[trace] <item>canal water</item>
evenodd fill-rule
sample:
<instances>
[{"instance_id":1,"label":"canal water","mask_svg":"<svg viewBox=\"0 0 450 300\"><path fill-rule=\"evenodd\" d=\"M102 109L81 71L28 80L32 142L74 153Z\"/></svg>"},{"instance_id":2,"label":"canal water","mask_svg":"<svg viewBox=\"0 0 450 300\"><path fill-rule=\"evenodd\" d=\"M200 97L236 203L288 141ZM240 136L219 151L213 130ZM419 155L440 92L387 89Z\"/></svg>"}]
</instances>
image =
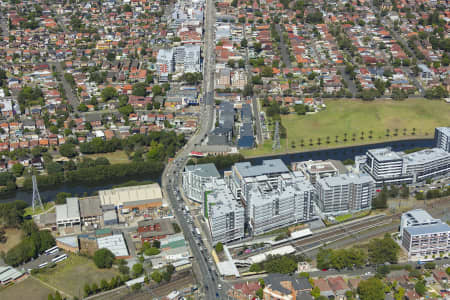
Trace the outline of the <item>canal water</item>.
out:
<instances>
[{"instance_id":1,"label":"canal water","mask_svg":"<svg viewBox=\"0 0 450 300\"><path fill-rule=\"evenodd\" d=\"M435 143L433 139L418 139L414 140L396 141L372 144L368 145L354 146L333 149L319 150L298 153L284 154L254 158L248 160L254 165L261 164L262 160L281 158L285 164L289 166L293 162L308 160L324 160L329 159L340 160L353 159L357 155L363 155L370 149L385 147L390 147L395 151L402 151L419 147L434 147ZM94 185L79 185L67 184L56 186L54 189L40 190L40 195L44 202L54 200L57 194L61 192L65 192L80 196L86 193L90 195L100 190L109 189L114 186L131 180L142 181L152 181L160 183L160 177L156 180L151 178L130 178L128 177L121 180L117 180L113 183L111 182ZM14 193L11 193L6 195L0 196L0 203L9 202L16 200L23 200L31 204L32 195L32 191L18 190ZM220 170L221 174L225 170Z\"/></svg>"}]
</instances>

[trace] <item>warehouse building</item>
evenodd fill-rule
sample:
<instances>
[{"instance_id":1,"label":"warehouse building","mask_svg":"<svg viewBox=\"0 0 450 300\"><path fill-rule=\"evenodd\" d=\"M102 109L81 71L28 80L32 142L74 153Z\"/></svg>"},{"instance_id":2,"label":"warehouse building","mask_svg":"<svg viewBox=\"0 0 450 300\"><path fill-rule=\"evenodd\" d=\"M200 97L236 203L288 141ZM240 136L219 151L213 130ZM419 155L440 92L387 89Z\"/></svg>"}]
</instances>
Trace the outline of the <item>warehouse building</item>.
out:
<instances>
[{"instance_id":1,"label":"warehouse building","mask_svg":"<svg viewBox=\"0 0 450 300\"><path fill-rule=\"evenodd\" d=\"M165 238L169 235L175 234L175 231L172 224L169 220L165 219L160 219L158 220L144 220L138 222L138 227L137 231L140 237L142 242L151 241L157 239L159 240Z\"/></svg>"},{"instance_id":2,"label":"warehouse building","mask_svg":"<svg viewBox=\"0 0 450 300\"><path fill-rule=\"evenodd\" d=\"M164 206L162 194L159 184L155 183L152 184L128 187L118 188L107 190L103 190L99 191L99 195L102 207L104 205L113 205L117 208L127 208L133 210L141 210L149 208L156 208Z\"/></svg>"},{"instance_id":3,"label":"warehouse building","mask_svg":"<svg viewBox=\"0 0 450 300\"><path fill-rule=\"evenodd\" d=\"M58 228L63 227L71 227L76 226L81 224L81 218L78 198L66 198L66 204L56 205L56 223Z\"/></svg>"},{"instance_id":4,"label":"warehouse building","mask_svg":"<svg viewBox=\"0 0 450 300\"><path fill-rule=\"evenodd\" d=\"M126 259L130 257L129 254L127 246L124 239L123 234L114 234L116 235L104 236L106 237L97 238L98 249L100 249L104 248L109 250L114 254L117 259Z\"/></svg>"},{"instance_id":5,"label":"warehouse building","mask_svg":"<svg viewBox=\"0 0 450 300\"><path fill-rule=\"evenodd\" d=\"M447 152L450 152L450 127L439 127L435 129L435 137L436 147L441 149Z\"/></svg>"},{"instance_id":6,"label":"warehouse building","mask_svg":"<svg viewBox=\"0 0 450 300\"><path fill-rule=\"evenodd\" d=\"M103 214L101 207L100 199L97 197L88 197L86 198L78 199L79 203L80 211L80 215L83 225L94 224L99 224L101 221Z\"/></svg>"},{"instance_id":7,"label":"warehouse building","mask_svg":"<svg viewBox=\"0 0 450 300\"><path fill-rule=\"evenodd\" d=\"M213 183L215 179L220 178L220 174L214 164L210 163L205 164L193 165L187 165L182 175L182 181L183 189L185 194L189 199L197 202L201 202L203 198L204 186L209 183Z\"/></svg>"},{"instance_id":8,"label":"warehouse building","mask_svg":"<svg viewBox=\"0 0 450 300\"><path fill-rule=\"evenodd\" d=\"M12 282L16 282L25 277L26 275L25 273L14 268L10 266L0 266L0 284L4 286L5 285Z\"/></svg>"},{"instance_id":9,"label":"warehouse building","mask_svg":"<svg viewBox=\"0 0 450 300\"><path fill-rule=\"evenodd\" d=\"M349 175L342 175L334 177L327 177L318 179L316 184L317 190L317 204L321 212L325 215L334 215L361 210L370 209L372 201L375 195L375 182L369 175L363 174L358 175L354 174Z\"/></svg>"}]
</instances>

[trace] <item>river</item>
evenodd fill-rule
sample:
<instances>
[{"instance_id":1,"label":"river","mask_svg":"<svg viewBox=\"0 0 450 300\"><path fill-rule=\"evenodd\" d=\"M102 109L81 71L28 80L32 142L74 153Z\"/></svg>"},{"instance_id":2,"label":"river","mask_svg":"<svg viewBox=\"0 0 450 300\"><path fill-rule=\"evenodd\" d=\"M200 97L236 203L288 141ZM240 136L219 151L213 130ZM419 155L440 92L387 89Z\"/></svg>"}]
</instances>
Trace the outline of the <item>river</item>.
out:
<instances>
[{"instance_id":1,"label":"river","mask_svg":"<svg viewBox=\"0 0 450 300\"><path fill-rule=\"evenodd\" d=\"M409 140L385 142L367 145L354 146L332 149L319 150L297 153L283 154L253 158L248 160L254 165L261 164L262 160L273 159L278 158L283 160L285 164L289 166L292 162L308 160L321 160L332 159L339 160L354 159L355 156L365 154L367 150L376 148L387 147L391 147L395 151L402 151L418 147L434 147L434 139L417 139L415 140ZM160 183L160 177L156 180L151 178L131 178L127 177L113 182L103 183L95 185L80 185L66 184L58 186L53 189L48 189L39 191L43 202L54 200L57 194L61 192L65 192L81 196L85 193L91 195L100 190L109 189L113 186L119 184L132 180L141 181L154 181ZM14 193L11 193L0 197L0 203L9 202L16 200L24 200L31 205L32 191L18 190Z\"/></svg>"}]
</instances>

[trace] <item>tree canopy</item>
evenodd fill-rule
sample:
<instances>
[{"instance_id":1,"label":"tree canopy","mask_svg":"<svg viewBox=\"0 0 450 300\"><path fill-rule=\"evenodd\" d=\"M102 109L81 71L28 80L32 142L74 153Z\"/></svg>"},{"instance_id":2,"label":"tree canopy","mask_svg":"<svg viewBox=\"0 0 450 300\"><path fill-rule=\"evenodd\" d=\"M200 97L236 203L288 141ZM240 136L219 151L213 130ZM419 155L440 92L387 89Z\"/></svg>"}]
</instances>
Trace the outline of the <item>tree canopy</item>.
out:
<instances>
[{"instance_id":1,"label":"tree canopy","mask_svg":"<svg viewBox=\"0 0 450 300\"><path fill-rule=\"evenodd\" d=\"M93 258L94 262L98 268L111 268L115 258L114 254L109 250L104 248L97 250L94 254Z\"/></svg>"},{"instance_id":2,"label":"tree canopy","mask_svg":"<svg viewBox=\"0 0 450 300\"><path fill-rule=\"evenodd\" d=\"M381 280L375 277L373 277L366 280L361 281L358 286L357 290L361 300L383 300L385 299L385 295L384 290L385 286Z\"/></svg>"}]
</instances>

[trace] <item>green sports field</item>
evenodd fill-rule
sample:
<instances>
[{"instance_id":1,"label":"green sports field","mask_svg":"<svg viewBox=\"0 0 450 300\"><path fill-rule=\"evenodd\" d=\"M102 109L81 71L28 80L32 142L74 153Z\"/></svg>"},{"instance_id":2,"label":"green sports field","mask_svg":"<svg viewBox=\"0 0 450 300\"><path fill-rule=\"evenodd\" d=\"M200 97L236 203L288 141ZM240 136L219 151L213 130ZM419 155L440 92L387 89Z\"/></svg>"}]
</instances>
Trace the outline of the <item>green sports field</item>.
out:
<instances>
[{"instance_id":1,"label":"green sports field","mask_svg":"<svg viewBox=\"0 0 450 300\"><path fill-rule=\"evenodd\" d=\"M313 115L300 116L295 114L282 115L282 123L287 131L287 139L281 139L281 149L272 152L272 141L267 141L257 149L242 151L245 156L254 156L274 153L295 152L317 149L330 148L395 140L419 138L433 138L435 127L444 126L450 126L450 105L441 100L409 99L402 101L382 100L372 101L350 100L325 100L326 109Z\"/></svg>"}]
</instances>

